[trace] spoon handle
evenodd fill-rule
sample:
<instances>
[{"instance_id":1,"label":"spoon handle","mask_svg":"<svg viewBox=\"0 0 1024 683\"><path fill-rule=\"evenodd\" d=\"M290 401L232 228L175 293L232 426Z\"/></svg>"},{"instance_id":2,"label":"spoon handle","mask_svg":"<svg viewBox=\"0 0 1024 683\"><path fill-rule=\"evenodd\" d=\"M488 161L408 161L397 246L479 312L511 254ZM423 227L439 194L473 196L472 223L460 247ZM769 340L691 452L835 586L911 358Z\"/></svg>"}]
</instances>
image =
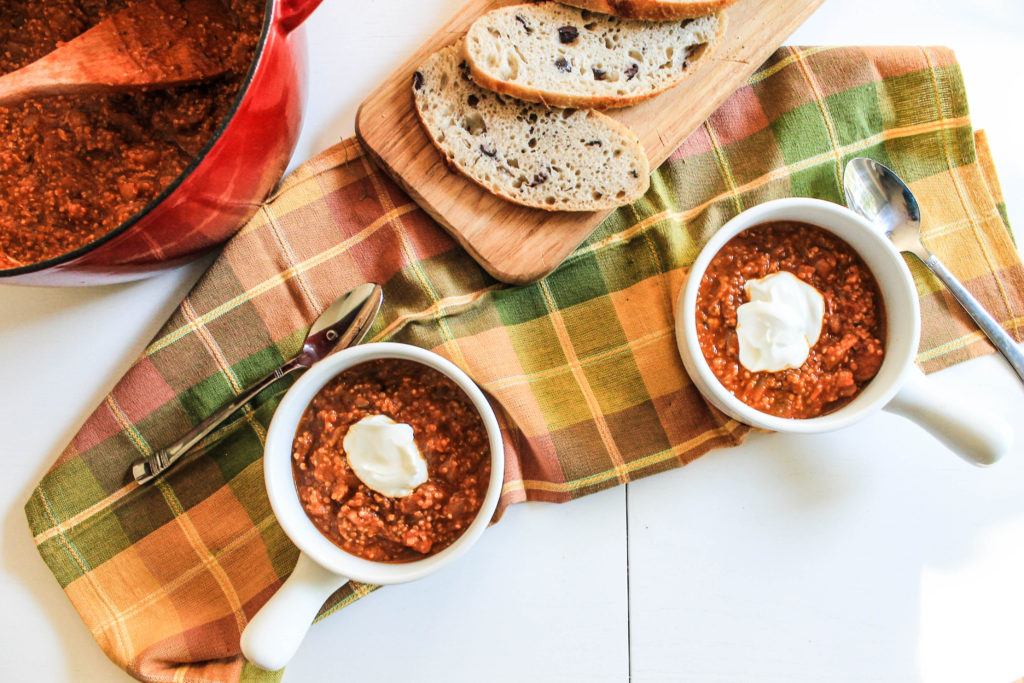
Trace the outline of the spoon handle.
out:
<instances>
[{"instance_id":1,"label":"spoon handle","mask_svg":"<svg viewBox=\"0 0 1024 683\"><path fill-rule=\"evenodd\" d=\"M242 392L172 444L148 457L135 463L132 468L132 477L140 484L146 484L168 469L187 452L224 422L237 410L249 402L264 389L274 382L302 366L293 360L278 368Z\"/></svg>"},{"instance_id":2,"label":"spoon handle","mask_svg":"<svg viewBox=\"0 0 1024 683\"><path fill-rule=\"evenodd\" d=\"M969 314L996 348L1010 364L1020 379L1024 382L1024 352L1018 344L992 316L986 311L978 300L970 293L944 264L933 254L923 261L927 267L937 276Z\"/></svg>"}]
</instances>

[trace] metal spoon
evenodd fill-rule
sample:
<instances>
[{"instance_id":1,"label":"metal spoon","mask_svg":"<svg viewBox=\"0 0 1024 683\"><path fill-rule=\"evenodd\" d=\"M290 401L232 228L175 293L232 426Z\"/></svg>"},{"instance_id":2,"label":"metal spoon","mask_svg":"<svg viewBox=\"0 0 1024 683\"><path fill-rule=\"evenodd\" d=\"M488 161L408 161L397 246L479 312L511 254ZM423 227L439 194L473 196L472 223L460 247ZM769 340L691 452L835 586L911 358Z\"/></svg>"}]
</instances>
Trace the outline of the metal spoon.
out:
<instances>
[{"instance_id":1,"label":"metal spoon","mask_svg":"<svg viewBox=\"0 0 1024 683\"><path fill-rule=\"evenodd\" d=\"M1024 381L1024 352L1016 342L938 258L923 246L920 238L921 212L916 199L908 187L892 170L873 160L865 158L854 158L847 164L844 175L844 186L847 206L882 229L900 251L912 253L922 261L948 289L974 320L1000 353L1004 356L1019 377Z\"/></svg>"},{"instance_id":2,"label":"metal spoon","mask_svg":"<svg viewBox=\"0 0 1024 683\"><path fill-rule=\"evenodd\" d=\"M362 340L376 316L382 303L383 295L381 286L368 282L355 288L333 302L315 321L308 332L301 351L293 358L251 386L175 442L145 459L134 463L131 476L140 484L148 483L170 467L194 446L269 385L293 371L308 368L334 351L353 345Z\"/></svg>"}]
</instances>

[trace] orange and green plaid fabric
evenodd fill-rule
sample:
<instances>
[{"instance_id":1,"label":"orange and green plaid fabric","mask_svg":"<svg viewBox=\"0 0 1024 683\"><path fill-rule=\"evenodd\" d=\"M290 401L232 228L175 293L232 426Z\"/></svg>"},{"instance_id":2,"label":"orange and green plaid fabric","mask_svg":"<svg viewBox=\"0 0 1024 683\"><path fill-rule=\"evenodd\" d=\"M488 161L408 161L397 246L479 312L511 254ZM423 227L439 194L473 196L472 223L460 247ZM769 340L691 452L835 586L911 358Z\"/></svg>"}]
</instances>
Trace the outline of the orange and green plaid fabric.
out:
<instances>
[{"instance_id":1,"label":"orange and green plaid fabric","mask_svg":"<svg viewBox=\"0 0 1024 683\"><path fill-rule=\"evenodd\" d=\"M386 301L370 338L404 342L435 350L464 368L485 390L501 417L508 459L501 507L526 499L560 502L685 464L714 448L739 444L748 429L708 407L684 373L673 335L674 302L689 265L708 236L739 211L770 199L798 195L842 202L842 168L851 156L872 156L900 172L920 198L926 215L926 241L1018 339L1024 327L1024 272L1006 226L990 157L971 127L959 68L950 50L928 48L788 48L780 50L656 171L646 197L615 212L556 272L532 286L512 287L494 281L367 158L356 141L345 141L299 168L230 243L137 362L92 415L31 496L25 509L38 550L105 653L133 676L150 681L233 681L277 678L242 661L238 634L293 568L297 553L271 514L263 486L261 458L265 430L286 383L273 386L157 483L139 488L129 477L129 464L176 438L250 383L296 353L309 323L337 296L365 280L384 283ZM925 318L920 360L931 371L990 351L986 341L936 281L912 262ZM370 586L346 587L332 598L325 614L368 593Z\"/></svg>"}]
</instances>

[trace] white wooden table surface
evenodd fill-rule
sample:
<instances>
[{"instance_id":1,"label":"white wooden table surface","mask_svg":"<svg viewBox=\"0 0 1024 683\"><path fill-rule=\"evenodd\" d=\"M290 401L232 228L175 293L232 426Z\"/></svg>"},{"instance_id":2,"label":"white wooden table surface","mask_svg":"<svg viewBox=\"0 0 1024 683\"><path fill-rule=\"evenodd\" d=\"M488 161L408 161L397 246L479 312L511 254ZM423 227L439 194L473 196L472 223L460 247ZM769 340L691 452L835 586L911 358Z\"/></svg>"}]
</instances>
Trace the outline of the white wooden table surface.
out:
<instances>
[{"instance_id":1,"label":"white wooden table surface","mask_svg":"<svg viewBox=\"0 0 1024 683\"><path fill-rule=\"evenodd\" d=\"M560 506L518 505L455 567L418 583L381 590L315 627L285 676L286 683L314 681L797 681L931 681L1008 683L1024 673L1024 389L1001 361L991 356L939 373L937 382L1013 420L1019 444L1004 462L986 471L965 466L922 431L885 414L838 433L815 437L757 436L741 448L713 453L686 468ZM156 331L202 269L199 263L149 281L95 289L67 290L0 287L0 452L6 470L0 484L3 529L0 550L0 681L129 681L103 655L39 558L29 536L21 506L54 457ZM945 44L956 48L964 68L975 124L988 130L1013 220L1024 226L1024 144L1018 42L1024 26L1024 7L1016 0L831 0L788 41L795 44ZM296 163L353 132L353 116L361 100L459 7L463 0L327 0L309 22L313 89Z\"/></svg>"}]
</instances>

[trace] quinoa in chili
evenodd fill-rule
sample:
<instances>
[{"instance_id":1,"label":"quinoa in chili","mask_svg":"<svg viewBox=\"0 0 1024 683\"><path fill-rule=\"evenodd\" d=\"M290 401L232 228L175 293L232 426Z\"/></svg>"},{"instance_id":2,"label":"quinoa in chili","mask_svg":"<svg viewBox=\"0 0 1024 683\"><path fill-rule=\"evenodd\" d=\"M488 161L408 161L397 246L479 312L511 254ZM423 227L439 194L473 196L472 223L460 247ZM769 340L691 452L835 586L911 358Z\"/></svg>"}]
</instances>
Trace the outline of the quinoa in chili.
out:
<instances>
[{"instance_id":1,"label":"quinoa in chili","mask_svg":"<svg viewBox=\"0 0 1024 683\"><path fill-rule=\"evenodd\" d=\"M231 8L235 26L204 25L200 37L206 53L229 66L225 74L202 84L124 94L39 97L0 108L0 268L15 267L51 258L96 240L138 212L177 178L210 138L227 113L254 56L263 21L265 0L224 0ZM16 70L52 52L60 42L68 42L101 21L132 4L129 0L4 0L0 5L0 75Z\"/></svg>"},{"instance_id":2,"label":"quinoa in chili","mask_svg":"<svg viewBox=\"0 0 1024 683\"><path fill-rule=\"evenodd\" d=\"M331 541L349 553L374 561L408 562L432 555L451 545L464 532L480 511L489 483L491 465L489 439L482 419L467 395L452 379L425 365L401 359L383 359L361 363L342 372L319 391L301 416L293 445L292 467L300 502L314 525ZM415 443L427 463L428 478L409 495L397 498L386 496L366 486L349 465L342 442L350 427L364 417L381 414L413 427Z\"/></svg>"},{"instance_id":3,"label":"quinoa in chili","mask_svg":"<svg viewBox=\"0 0 1024 683\"><path fill-rule=\"evenodd\" d=\"M719 382L739 399L759 411L786 418L809 418L835 411L857 396L878 372L884 358L885 310L876 280L859 255L844 241L824 229L806 223L779 221L757 225L736 235L715 255L703 276L698 290L696 319L698 339L704 357ZM777 372L751 372L740 363L736 310L749 299L744 288L745 283L781 271L788 271L823 294L825 306L821 335L801 367Z\"/></svg>"}]
</instances>

